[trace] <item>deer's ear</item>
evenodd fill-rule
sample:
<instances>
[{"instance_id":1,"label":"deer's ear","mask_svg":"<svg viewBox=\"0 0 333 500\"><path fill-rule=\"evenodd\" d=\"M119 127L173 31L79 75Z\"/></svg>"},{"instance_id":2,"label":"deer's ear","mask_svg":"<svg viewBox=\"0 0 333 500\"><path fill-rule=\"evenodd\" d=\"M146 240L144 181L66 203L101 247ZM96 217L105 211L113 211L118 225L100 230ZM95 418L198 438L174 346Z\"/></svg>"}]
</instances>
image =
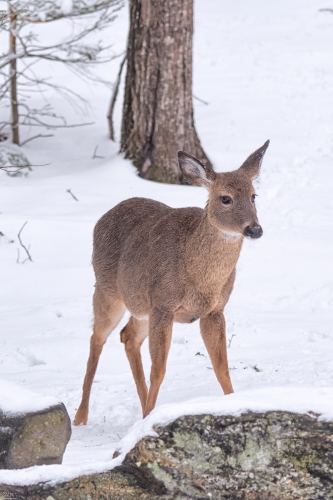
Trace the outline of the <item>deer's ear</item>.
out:
<instances>
[{"instance_id":1,"label":"deer's ear","mask_svg":"<svg viewBox=\"0 0 333 500\"><path fill-rule=\"evenodd\" d=\"M244 171L250 178L252 180L256 179L259 175L263 157L269 145L269 139L263 146L250 155L240 168L240 170Z\"/></svg>"},{"instance_id":2,"label":"deer's ear","mask_svg":"<svg viewBox=\"0 0 333 500\"><path fill-rule=\"evenodd\" d=\"M203 186L209 189L211 181L215 180L216 174L211 167L206 166L197 159L189 154L183 151L178 151L178 158L180 169L184 177L190 184L199 186Z\"/></svg>"}]
</instances>

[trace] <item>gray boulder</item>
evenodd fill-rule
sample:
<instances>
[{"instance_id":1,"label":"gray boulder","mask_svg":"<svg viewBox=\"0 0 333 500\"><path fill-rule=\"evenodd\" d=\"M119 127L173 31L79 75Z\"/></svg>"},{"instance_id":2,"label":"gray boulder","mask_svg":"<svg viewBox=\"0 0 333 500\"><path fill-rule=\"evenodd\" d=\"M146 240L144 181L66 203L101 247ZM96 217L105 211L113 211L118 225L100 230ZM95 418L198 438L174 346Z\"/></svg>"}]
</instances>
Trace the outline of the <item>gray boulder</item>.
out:
<instances>
[{"instance_id":1,"label":"gray boulder","mask_svg":"<svg viewBox=\"0 0 333 500\"><path fill-rule=\"evenodd\" d=\"M71 435L71 423L65 406L61 403L39 411L15 415L6 413L0 410L0 468L15 469L25 468L36 465L53 464L61 464L64 452Z\"/></svg>"}]
</instances>

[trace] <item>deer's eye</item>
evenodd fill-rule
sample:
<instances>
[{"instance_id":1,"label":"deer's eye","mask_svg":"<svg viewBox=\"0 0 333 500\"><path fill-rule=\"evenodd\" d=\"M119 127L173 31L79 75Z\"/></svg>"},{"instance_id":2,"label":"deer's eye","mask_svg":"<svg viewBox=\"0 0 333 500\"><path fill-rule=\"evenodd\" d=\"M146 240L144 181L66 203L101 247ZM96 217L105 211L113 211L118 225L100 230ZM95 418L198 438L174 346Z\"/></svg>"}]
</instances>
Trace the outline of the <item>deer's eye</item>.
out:
<instances>
[{"instance_id":1,"label":"deer's eye","mask_svg":"<svg viewBox=\"0 0 333 500\"><path fill-rule=\"evenodd\" d=\"M221 199L222 203L226 205L230 204L232 201L232 199L228 196L222 196Z\"/></svg>"},{"instance_id":2,"label":"deer's eye","mask_svg":"<svg viewBox=\"0 0 333 500\"><path fill-rule=\"evenodd\" d=\"M253 194L251 198L251 199L254 204L255 200L255 199L257 195L255 194Z\"/></svg>"}]
</instances>

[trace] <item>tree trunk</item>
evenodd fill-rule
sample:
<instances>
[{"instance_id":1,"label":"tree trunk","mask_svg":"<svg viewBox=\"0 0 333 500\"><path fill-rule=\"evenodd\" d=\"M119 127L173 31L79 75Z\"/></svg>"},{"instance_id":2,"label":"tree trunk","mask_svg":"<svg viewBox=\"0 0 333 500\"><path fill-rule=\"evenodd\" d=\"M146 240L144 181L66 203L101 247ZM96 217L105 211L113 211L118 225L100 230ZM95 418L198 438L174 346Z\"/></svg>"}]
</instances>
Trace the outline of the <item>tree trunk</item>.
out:
<instances>
[{"instance_id":1,"label":"tree trunk","mask_svg":"<svg viewBox=\"0 0 333 500\"><path fill-rule=\"evenodd\" d=\"M139 171L139 175L147 179L163 182L178 183L182 182L177 159L177 150L185 150L207 164L210 163L202 148L194 126L192 94L192 48L193 26L193 0L131 0L130 13L130 27L127 50L127 70L123 111L121 149L125 154L126 158L130 158Z\"/></svg>"},{"instance_id":2,"label":"tree trunk","mask_svg":"<svg viewBox=\"0 0 333 500\"><path fill-rule=\"evenodd\" d=\"M19 116L18 112L17 89L17 70L16 47L16 15L10 6L9 12L10 18L10 52L12 57L10 63L10 97L11 105L12 121L11 125L12 131L12 143L19 145Z\"/></svg>"}]
</instances>

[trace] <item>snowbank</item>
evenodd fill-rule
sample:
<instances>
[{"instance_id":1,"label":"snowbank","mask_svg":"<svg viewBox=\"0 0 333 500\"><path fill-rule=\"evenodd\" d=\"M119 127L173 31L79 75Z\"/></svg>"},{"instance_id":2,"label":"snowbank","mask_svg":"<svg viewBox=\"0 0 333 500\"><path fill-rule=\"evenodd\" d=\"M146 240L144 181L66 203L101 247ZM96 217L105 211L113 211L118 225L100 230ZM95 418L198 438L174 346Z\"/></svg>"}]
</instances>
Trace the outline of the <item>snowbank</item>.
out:
<instances>
[{"instance_id":1,"label":"snowbank","mask_svg":"<svg viewBox=\"0 0 333 500\"><path fill-rule=\"evenodd\" d=\"M14 383L0 378L0 410L6 414L18 414L39 411L50 407L56 405L60 402L57 398L50 396L44 396Z\"/></svg>"},{"instance_id":2,"label":"snowbank","mask_svg":"<svg viewBox=\"0 0 333 500\"><path fill-rule=\"evenodd\" d=\"M206 414L221 415L239 415L248 411L261 412L279 410L305 414L309 412L320 415L319 418L325 420L333 420L333 387L316 389L311 387L301 391L297 388L289 388L281 387L277 388L246 391L219 398L199 398L177 404L164 405L156 409L145 419L134 424L126 436L122 439L118 448L119 456L112 458L114 451L110 449L109 459L76 466L56 465L33 467L24 470L10 471L4 470L0 471L0 483L15 485L27 485L42 482L53 484L70 480L82 475L107 471L121 464L127 454L139 440L148 435L156 435L153 429L153 425L166 425L181 416Z\"/></svg>"}]
</instances>

